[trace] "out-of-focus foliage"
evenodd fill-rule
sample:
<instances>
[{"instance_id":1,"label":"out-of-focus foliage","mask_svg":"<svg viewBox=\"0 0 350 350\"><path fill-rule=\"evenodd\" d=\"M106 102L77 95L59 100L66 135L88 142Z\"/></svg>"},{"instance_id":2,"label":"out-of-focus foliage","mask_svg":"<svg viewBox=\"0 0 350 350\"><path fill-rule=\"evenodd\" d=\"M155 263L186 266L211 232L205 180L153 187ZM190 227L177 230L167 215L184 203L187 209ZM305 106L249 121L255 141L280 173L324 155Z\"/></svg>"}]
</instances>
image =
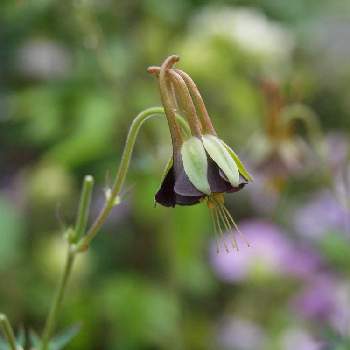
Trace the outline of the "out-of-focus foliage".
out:
<instances>
[{"instance_id":1,"label":"out-of-focus foliage","mask_svg":"<svg viewBox=\"0 0 350 350\"><path fill-rule=\"evenodd\" d=\"M338 350L350 348L350 175L348 145L350 126L350 1L293 0L235 1L78 0L72 1L42 0L1 0L0 10L0 311L7 313L17 330L22 326L40 333L64 259L64 241L61 234L74 219L83 174L92 174L99 185L95 191L92 216L96 215L103 202L103 188L109 185L118 164L129 124L134 116L143 109L160 104L156 82L145 70L150 65L159 64L168 54L178 53L181 57L181 67L193 77L200 89L220 137L241 155L256 180L241 192L226 196L227 206L251 245L247 248L239 236L240 252L217 253L209 214L204 205L171 209L153 206L153 197L171 151L166 121L160 118L146 124L139 137L122 199L88 253L78 259L58 325L59 331L79 322L82 328L68 349L131 349ZM278 126L285 107L304 105L318 117L322 133L317 126L311 131L301 122L292 122L283 128Z\"/></svg>"}]
</instances>

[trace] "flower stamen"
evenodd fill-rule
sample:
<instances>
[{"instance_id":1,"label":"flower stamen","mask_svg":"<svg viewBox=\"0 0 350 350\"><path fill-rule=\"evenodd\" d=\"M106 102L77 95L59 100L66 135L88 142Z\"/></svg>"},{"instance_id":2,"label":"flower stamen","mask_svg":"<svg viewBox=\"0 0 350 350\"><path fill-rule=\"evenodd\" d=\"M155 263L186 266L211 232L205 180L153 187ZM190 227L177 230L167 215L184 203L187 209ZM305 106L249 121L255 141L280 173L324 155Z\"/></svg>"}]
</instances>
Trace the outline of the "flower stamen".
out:
<instances>
[{"instance_id":1,"label":"flower stamen","mask_svg":"<svg viewBox=\"0 0 350 350\"><path fill-rule=\"evenodd\" d=\"M216 251L218 255L220 251L219 243L220 237L217 230L215 218L214 214L212 209L209 210L213 225L213 229L216 237L215 239L216 245Z\"/></svg>"},{"instance_id":2,"label":"flower stamen","mask_svg":"<svg viewBox=\"0 0 350 350\"><path fill-rule=\"evenodd\" d=\"M226 208L222 205L219 205L218 208L219 213L227 231L230 232L232 229L232 225L229 220L228 218L228 214L227 214L224 209ZM233 232L232 237L232 242L231 240L232 248L235 250L239 251L239 249L237 241L235 236Z\"/></svg>"},{"instance_id":3,"label":"flower stamen","mask_svg":"<svg viewBox=\"0 0 350 350\"><path fill-rule=\"evenodd\" d=\"M221 220L219 216L217 207L211 208L214 215L214 222L216 226L216 231L218 234L224 246L226 252L229 253L229 250L226 241L221 224Z\"/></svg>"},{"instance_id":4,"label":"flower stamen","mask_svg":"<svg viewBox=\"0 0 350 350\"><path fill-rule=\"evenodd\" d=\"M226 207L222 205L222 207L230 221L232 226L233 226L238 233L245 242L248 247L250 247L251 246L249 242L243 233L239 230L238 226L235 222L232 216Z\"/></svg>"},{"instance_id":5,"label":"flower stamen","mask_svg":"<svg viewBox=\"0 0 350 350\"><path fill-rule=\"evenodd\" d=\"M228 248L225 241L224 235L223 231L231 232L234 228L242 238L248 247L250 247L250 244L244 235L239 229L232 216L224 204L224 196L220 193L212 193L210 196L206 197L208 207L210 211L214 224L214 230L215 232L223 242L226 252L229 252ZM234 250L239 251L238 242L233 232L231 244Z\"/></svg>"}]
</instances>

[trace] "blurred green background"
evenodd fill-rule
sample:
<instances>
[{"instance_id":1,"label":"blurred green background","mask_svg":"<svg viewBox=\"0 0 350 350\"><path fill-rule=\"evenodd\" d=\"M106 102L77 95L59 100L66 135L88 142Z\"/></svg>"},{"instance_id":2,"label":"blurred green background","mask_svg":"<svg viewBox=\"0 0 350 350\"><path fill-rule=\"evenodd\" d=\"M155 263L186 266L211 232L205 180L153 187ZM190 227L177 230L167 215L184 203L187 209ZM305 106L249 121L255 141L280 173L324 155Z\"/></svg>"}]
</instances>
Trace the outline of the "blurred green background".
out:
<instances>
[{"instance_id":1,"label":"blurred green background","mask_svg":"<svg viewBox=\"0 0 350 350\"><path fill-rule=\"evenodd\" d=\"M58 322L59 330L80 322L81 330L67 349L132 349L337 350L350 349L350 222L349 217L350 179L348 147L350 124L350 1L292 0L201 1L197 0L84 0L66 1L44 0L2 0L0 7L0 310L8 315L17 330L20 326L40 332L64 261L65 244L61 232L74 221L83 175L92 174L96 179L91 220L103 203L103 189L111 183L119 161L127 131L133 117L143 109L160 104L156 80L145 71L149 65L159 65L167 55L177 53L182 57L179 66L190 74L199 86L219 135L240 154L255 178L242 192L226 196L227 207L252 245L248 249L238 235L241 251L216 254L214 233L207 208L203 205L170 209L152 205L163 169L171 152L169 133L165 119L154 119L146 124L138 138L121 205L117 206L88 253L79 257ZM286 108L300 106L316 115L318 122L311 130L301 122L271 131L271 123L279 123Z\"/></svg>"}]
</instances>

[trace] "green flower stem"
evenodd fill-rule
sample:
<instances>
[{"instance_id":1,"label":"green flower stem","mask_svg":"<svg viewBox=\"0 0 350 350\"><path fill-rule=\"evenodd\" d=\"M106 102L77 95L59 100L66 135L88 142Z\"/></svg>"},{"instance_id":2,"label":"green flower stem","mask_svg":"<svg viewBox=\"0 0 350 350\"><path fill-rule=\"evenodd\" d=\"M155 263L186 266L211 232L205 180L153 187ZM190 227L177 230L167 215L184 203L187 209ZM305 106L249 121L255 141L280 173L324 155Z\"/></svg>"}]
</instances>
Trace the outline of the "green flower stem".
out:
<instances>
[{"instance_id":1,"label":"green flower stem","mask_svg":"<svg viewBox=\"0 0 350 350\"><path fill-rule=\"evenodd\" d=\"M164 109L161 107L154 107L141 112L133 121L129 130L120 165L115 180L114 184L104 206L95 221L85 235L84 234L90 206L91 196L93 185L93 178L89 175L85 176L78 212L75 229L72 237L68 237L69 245L64 270L54 299L47 319L42 338L42 345L41 350L49 350L49 342L53 333L58 313L62 302L69 277L72 271L73 266L77 253L82 252L87 250L91 242L105 222L108 216L115 204L126 177L137 136L142 125L147 119L157 115L164 115ZM176 115L178 121L185 133L189 133L189 127L185 120L180 116Z\"/></svg>"},{"instance_id":2,"label":"green flower stem","mask_svg":"<svg viewBox=\"0 0 350 350\"><path fill-rule=\"evenodd\" d=\"M89 248L90 243L96 235L101 227L104 223L115 204L117 197L121 190L128 170L133 149L140 129L143 123L149 118L156 115L164 114L164 109L160 107L153 107L155 108L150 108L140 113L133 121L129 130L120 165L110 195L107 199L103 208L95 221L84 237L79 241L76 247L76 251L83 251Z\"/></svg>"},{"instance_id":3,"label":"green flower stem","mask_svg":"<svg viewBox=\"0 0 350 350\"><path fill-rule=\"evenodd\" d=\"M80 201L79 207L74 234L72 238L72 243L76 243L85 232L87 224L89 214L90 210L91 197L94 183L94 178L90 175L86 175L84 179L83 187L81 196Z\"/></svg>"},{"instance_id":4,"label":"green flower stem","mask_svg":"<svg viewBox=\"0 0 350 350\"><path fill-rule=\"evenodd\" d=\"M49 343L56 324L57 317L64 295L68 280L72 270L76 255L75 251L71 249L71 244L70 244L67 252L67 256L63 273L55 296L49 312L42 337L42 343L41 350L49 350Z\"/></svg>"},{"instance_id":5,"label":"green flower stem","mask_svg":"<svg viewBox=\"0 0 350 350\"><path fill-rule=\"evenodd\" d=\"M0 314L0 326L10 347L11 350L17 350L16 340L15 337L14 332L8 319L6 315L2 314Z\"/></svg>"}]
</instances>

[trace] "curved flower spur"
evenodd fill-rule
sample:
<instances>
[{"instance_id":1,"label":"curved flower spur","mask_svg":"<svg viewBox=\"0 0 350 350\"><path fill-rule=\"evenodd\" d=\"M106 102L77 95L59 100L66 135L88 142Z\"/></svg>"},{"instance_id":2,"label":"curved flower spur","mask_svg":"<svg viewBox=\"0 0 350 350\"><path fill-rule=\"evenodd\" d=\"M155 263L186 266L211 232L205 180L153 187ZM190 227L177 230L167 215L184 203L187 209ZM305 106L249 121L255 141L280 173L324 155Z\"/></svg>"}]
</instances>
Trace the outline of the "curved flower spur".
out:
<instances>
[{"instance_id":1,"label":"curved flower spur","mask_svg":"<svg viewBox=\"0 0 350 350\"><path fill-rule=\"evenodd\" d=\"M224 205L224 193L236 192L242 189L252 178L235 152L222 140L218 138L198 88L189 75L181 70L174 69L173 65L179 61L179 57L175 55L168 57L160 67L149 67L148 72L156 75L158 79L161 98L169 126L173 148L173 154L164 172L160 188L155 196L155 201L163 206L172 207L176 205L191 205L206 201L213 219L215 232L221 237L226 251L230 251L223 237L223 231L234 228L240 232L231 215ZM186 116L191 133L183 133L176 121L176 110ZM238 244L233 236L232 247L238 250Z\"/></svg>"}]
</instances>

